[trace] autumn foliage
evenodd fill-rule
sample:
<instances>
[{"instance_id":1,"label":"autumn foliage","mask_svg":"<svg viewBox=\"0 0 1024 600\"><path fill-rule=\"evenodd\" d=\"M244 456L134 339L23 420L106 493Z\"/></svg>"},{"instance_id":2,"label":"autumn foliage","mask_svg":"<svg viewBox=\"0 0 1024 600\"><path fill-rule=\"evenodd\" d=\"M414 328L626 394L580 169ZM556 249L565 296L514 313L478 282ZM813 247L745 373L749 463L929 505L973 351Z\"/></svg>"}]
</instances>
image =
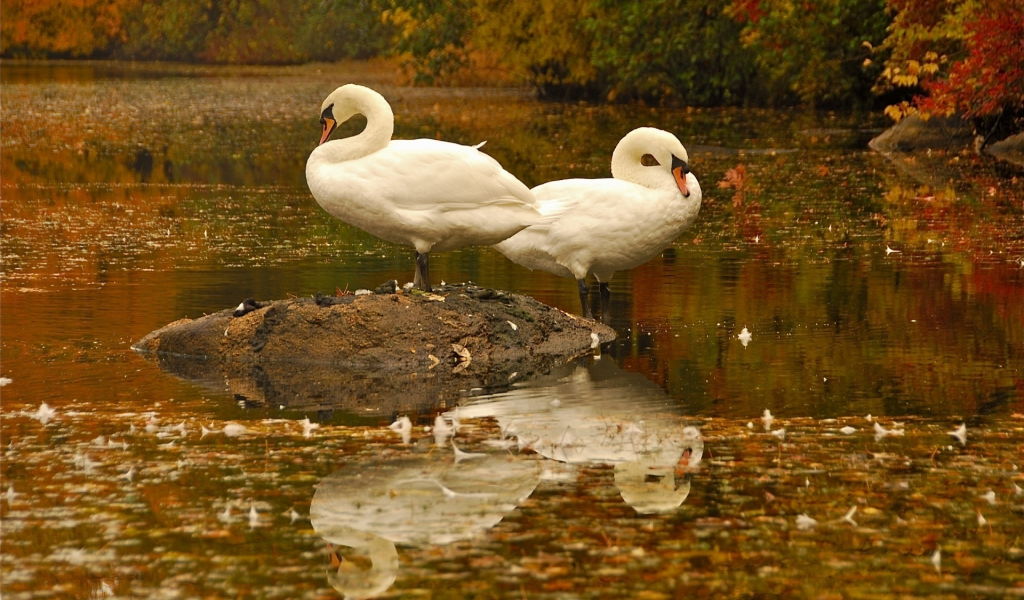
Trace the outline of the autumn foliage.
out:
<instances>
[{"instance_id":1,"label":"autumn foliage","mask_svg":"<svg viewBox=\"0 0 1024 600\"><path fill-rule=\"evenodd\" d=\"M271 0L4 0L0 8L0 50L3 57L56 58L116 58L136 60L166 60L207 63L256 64L284 64L376 55L384 50L391 29L381 22L379 9L364 0L297 0L286 2Z\"/></svg>"},{"instance_id":2,"label":"autumn foliage","mask_svg":"<svg viewBox=\"0 0 1024 600\"><path fill-rule=\"evenodd\" d=\"M108 50L112 43L124 41L124 15L136 7L138 0L5 0L0 7L0 34L4 56L21 53L31 55L40 54L75 57L86 57Z\"/></svg>"},{"instance_id":3,"label":"autumn foliage","mask_svg":"<svg viewBox=\"0 0 1024 600\"><path fill-rule=\"evenodd\" d=\"M982 15L966 25L966 59L953 63L946 78L926 80L923 87L929 94L916 101L922 111L949 115L957 113L970 117L996 115L1006 107L1024 109L1024 11L1019 4L1012 11L1007 1L995 12Z\"/></svg>"},{"instance_id":4,"label":"autumn foliage","mask_svg":"<svg viewBox=\"0 0 1024 600\"><path fill-rule=\"evenodd\" d=\"M886 41L878 50L887 54L886 67L881 76L879 90L904 89L909 97L885 109L896 121L910 114L947 116L957 114L970 119L998 118L1005 115L1015 118L1024 113L1024 4L1017 0L887 0L894 17Z\"/></svg>"},{"instance_id":5,"label":"autumn foliage","mask_svg":"<svg viewBox=\"0 0 1024 600\"><path fill-rule=\"evenodd\" d=\"M558 99L581 98L605 101L642 100L661 104L730 105L888 106L886 112L897 120L909 114L946 115L956 113L975 119L1024 114L1024 4L1019 0L301 0L283 3L270 0L5 0L0 8L0 49L3 57L115 58L216 63L294 63L383 54L400 57L421 84L498 81L532 85L544 96ZM465 76L486 66L490 75Z\"/></svg>"}]
</instances>

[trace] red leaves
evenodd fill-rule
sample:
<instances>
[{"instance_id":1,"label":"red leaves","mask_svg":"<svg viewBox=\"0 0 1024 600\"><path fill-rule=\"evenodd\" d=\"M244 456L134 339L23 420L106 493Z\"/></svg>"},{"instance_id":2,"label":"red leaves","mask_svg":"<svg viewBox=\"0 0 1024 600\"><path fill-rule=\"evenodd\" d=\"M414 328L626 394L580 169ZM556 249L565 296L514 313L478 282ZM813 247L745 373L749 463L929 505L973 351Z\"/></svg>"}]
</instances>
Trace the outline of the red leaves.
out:
<instances>
[{"instance_id":1,"label":"red leaves","mask_svg":"<svg viewBox=\"0 0 1024 600\"><path fill-rule=\"evenodd\" d=\"M734 0L729 9L730 13L737 22L742 23L748 22L755 23L767 14L767 11L760 7L761 0Z\"/></svg>"},{"instance_id":2,"label":"red leaves","mask_svg":"<svg viewBox=\"0 0 1024 600\"><path fill-rule=\"evenodd\" d=\"M965 41L967 57L953 65L947 78L925 81L923 86L930 96L916 99L917 107L927 113L944 114L959 113L967 117L980 117L998 114L1006 107L1024 108L1024 12L1010 2L997 2L983 15L965 25L967 35Z\"/></svg>"},{"instance_id":3,"label":"red leaves","mask_svg":"<svg viewBox=\"0 0 1024 600\"><path fill-rule=\"evenodd\" d=\"M732 199L734 206L740 206L743 202L743 192L747 179L747 172L744 164L738 164L735 168L729 169L722 180L718 182L718 187L723 188L733 188L736 192Z\"/></svg>"},{"instance_id":4,"label":"red leaves","mask_svg":"<svg viewBox=\"0 0 1024 600\"><path fill-rule=\"evenodd\" d=\"M745 184L746 177L747 173L744 164L738 164L735 168L729 169L722 180L718 182L718 187L723 188L732 188L738 191L742 190Z\"/></svg>"}]
</instances>

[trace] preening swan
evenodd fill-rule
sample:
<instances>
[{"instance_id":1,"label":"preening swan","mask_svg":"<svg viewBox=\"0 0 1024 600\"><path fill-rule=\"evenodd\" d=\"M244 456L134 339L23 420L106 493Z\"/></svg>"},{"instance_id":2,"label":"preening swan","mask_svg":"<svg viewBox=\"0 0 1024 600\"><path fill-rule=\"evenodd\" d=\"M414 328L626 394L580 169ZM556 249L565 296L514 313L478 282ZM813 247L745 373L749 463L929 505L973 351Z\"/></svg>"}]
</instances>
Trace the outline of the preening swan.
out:
<instances>
[{"instance_id":1,"label":"preening swan","mask_svg":"<svg viewBox=\"0 0 1024 600\"><path fill-rule=\"evenodd\" d=\"M319 204L333 216L388 241L415 246L416 267L415 282L420 289L431 291L428 253L472 245L494 245L536 221L539 215L534 197L528 188L492 158L473 147L432 140L392 140L394 117L391 107L380 94L366 87L350 84L339 87L324 100L321 109L322 139L307 161L306 174L308 186ZM327 142L336 127L356 114L362 114L368 119L364 131L353 137Z\"/></svg>"},{"instance_id":2,"label":"preening swan","mask_svg":"<svg viewBox=\"0 0 1024 600\"><path fill-rule=\"evenodd\" d=\"M511 260L530 269L539 269L577 280L584 317L593 319L588 300L587 274L593 273L600 285L602 319L607 322L610 317L610 294L608 283L614 272L638 266L656 256L694 222L701 204L702 192L697 179L689 172L687 151L673 134L655 128L643 127L631 131L616 145L611 162L612 178L559 180L537 186L532 190L540 205L541 220L494 247Z\"/></svg>"}]
</instances>

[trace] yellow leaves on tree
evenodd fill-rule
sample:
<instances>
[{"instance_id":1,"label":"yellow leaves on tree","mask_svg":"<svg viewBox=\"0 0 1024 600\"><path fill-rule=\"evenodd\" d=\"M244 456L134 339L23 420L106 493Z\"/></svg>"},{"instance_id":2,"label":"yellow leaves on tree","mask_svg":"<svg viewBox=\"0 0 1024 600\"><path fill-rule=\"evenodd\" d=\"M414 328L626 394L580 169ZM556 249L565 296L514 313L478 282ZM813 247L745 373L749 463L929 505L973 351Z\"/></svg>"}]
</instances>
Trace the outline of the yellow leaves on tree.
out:
<instances>
[{"instance_id":1,"label":"yellow leaves on tree","mask_svg":"<svg viewBox=\"0 0 1024 600\"><path fill-rule=\"evenodd\" d=\"M918 88L933 80L948 62L948 55L960 53L967 36L967 24L973 21L981 8L980 0L951 0L940 2L929 0L886 0L894 15L893 20L888 29L888 37L877 50L887 53L886 67L880 76L875 91L883 92L896 88ZM904 101L887 107L885 113L895 121L899 121L908 116L921 113L916 102Z\"/></svg>"},{"instance_id":2,"label":"yellow leaves on tree","mask_svg":"<svg viewBox=\"0 0 1024 600\"><path fill-rule=\"evenodd\" d=\"M66 54L73 57L88 56L123 36L123 15L136 4L137 0L4 0L0 13L0 45L5 54L14 49L27 56L50 54Z\"/></svg>"},{"instance_id":3,"label":"yellow leaves on tree","mask_svg":"<svg viewBox=\"0 0 1024 600\"><path fill-rule=\"evenodd\" d=\"M581 22L595 15L594 3L588 0L566 0L538 3L533 0L477 0L475 5L476 23L472 41L475 48L499 52L503 49L515 48L515 52L504 52L503 60L508 67L538 84L585 84L595 77L596 72L589 55L594 36L579 26Z\"/></svg>"}]
</instances>

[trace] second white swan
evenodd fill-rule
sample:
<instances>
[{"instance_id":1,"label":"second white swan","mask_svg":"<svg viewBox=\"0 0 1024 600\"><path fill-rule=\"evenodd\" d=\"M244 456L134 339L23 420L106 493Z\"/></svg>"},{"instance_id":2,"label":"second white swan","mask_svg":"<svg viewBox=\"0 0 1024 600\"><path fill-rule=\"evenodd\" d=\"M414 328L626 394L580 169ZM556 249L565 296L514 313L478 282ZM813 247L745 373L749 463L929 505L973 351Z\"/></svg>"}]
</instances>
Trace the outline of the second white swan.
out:
<instances>
[{"instance_id":1,"label":"second white swan","mask_svg":"<svg viewBox=\"0 0 1024 600\"><path fill-rule=\"evenodd\" d=\"M588 299L587 275L593 273L600 285L602 320L610 319L610 294L608 283L614 272L635 267L658 255L695 221L701 204L702 191L696 177L689 172L687 151L673 134L655 128L643 127L632 131L622 138L613 151L611 166L613 178L559 180L543 184L532 189L540 205L542 220L493 247L512 260L532 270L537 269L576 279L584 316L593 319Z\"/></svg>"},{"instance_id":2,"label":"second white swan","mask_svg":"<svg viewBox=\"0 0 1024 600\"><path fill-rule=\"evenodd\" d=\"M528 187L502 168L496 160L473 147L435 140L393 140L394 116L391 107L380 94L366 87L350 84L339 87L324 100L321 109L322 136L318 147L311 153L306 166L307 183L318 203L331 215L385 240L414 247L416 260L415 284L421 289L431 291L428 253L475 245L494 245L536 221L539 215L534 198ZM335 128L356 114L363 114L367 120L365 130L356 136L327 142Z\"/></svg>"}]
</instances>

